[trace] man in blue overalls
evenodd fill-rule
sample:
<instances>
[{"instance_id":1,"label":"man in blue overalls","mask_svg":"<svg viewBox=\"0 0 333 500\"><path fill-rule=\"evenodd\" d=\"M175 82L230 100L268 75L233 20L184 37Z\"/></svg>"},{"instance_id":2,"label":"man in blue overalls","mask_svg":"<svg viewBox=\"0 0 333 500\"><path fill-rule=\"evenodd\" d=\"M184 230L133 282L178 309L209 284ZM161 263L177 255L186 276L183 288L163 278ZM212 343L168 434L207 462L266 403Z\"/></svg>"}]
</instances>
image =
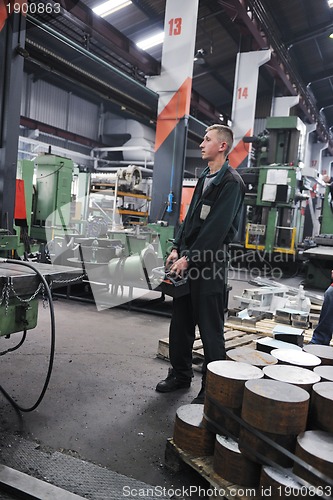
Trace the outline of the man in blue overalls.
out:
<instances>
[{"instance_id":1,"label":"man in blue overalls","mask_svg":"<svg viewBox=\"0 0 333 500\"><path fill-rule=\"evenodd\" d=\"M232 147L233 139L232 130L226 126L217 124L209 127L200 146L203 159L209 163L198 180L186 217L175 238L173 248L166 262L166 268L176 275L187 273L190 286L190 293L174 299L172 316L169 333L169 354L172 367L166 379L158 383L155 389L159 392L170 392L190 386L193 375L192 364L192 350L195 337L195 327L198 325L203 346L204 355L202 387L194 403L204 403L204 397L206 366L212 361L225 359L224 322L226 295L226 274L228 259L228 245L234 237L238 229L245 191L245 186L239 174L229 166L227 156Z\"/></svg>"}]
</instances>

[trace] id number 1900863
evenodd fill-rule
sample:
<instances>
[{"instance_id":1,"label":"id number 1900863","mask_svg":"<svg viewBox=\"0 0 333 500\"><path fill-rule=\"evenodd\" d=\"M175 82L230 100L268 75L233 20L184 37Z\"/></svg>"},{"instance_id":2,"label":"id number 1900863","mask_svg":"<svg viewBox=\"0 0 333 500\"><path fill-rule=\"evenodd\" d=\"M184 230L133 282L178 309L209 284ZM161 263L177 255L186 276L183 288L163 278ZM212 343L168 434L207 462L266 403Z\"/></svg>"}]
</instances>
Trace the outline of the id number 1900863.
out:
<instances>
[{"instance_id":1,"label":"id number 1900863","mask_svg":"<svg viewBox=\"0 0 333 500\"><path fill-rule=\"evenodd\" d=\"M12 2L6 4L8 15L15 13L21 13L25 15L28 14L45 14L43 13L51 14L53 13L58 14L61 12L61 8L60 3L54 2L55 3L37 2L31 1L33 2L16 2L12 3Z\"/></svg>"}]
</instances>

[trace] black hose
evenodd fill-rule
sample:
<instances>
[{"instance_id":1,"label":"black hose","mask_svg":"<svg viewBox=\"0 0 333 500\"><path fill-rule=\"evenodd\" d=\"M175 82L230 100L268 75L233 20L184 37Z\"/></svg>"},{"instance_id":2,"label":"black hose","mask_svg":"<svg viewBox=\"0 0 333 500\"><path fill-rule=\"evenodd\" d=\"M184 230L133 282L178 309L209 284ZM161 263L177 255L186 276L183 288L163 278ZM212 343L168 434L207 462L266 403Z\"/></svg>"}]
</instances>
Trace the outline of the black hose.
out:
<instances>
[{"instance_id":1,"label":"black hose","mask_svg":"<svg viewBox=\"0 0 333 500\"><path fill-rule=\"evenodd\" d=\"M50 310L51 332L51 344L50 355L47 373L43 388L35 404L29 408L25 408L16 403L12 398L0 384L0 390L6 398L12 405L16 409L22 412L30 412L34 410L38 407L42 400L44 396L48 386L50 379L52 371L54 358L55 348L55 320L53 302L51 292L48 283L44 277L34 266L30 264L25 261L10 259L0 259L0 263L6 263L22 265L31 269L36 273L43 284L48 298Z\"/></svg>"},{"instance_id":2,"label":"black hose","mask_svg":"<svg viewBox=\"0 0 333 500\"><path fill-rule=\"evenodd\" d=\"M11 348L8 348L7 350L0 352L0 356L1 356L14 351L18 349L18 348L22 346L26 338L26 336L27 330L24 330L21 340L18 344Z\"/></svg>"}]
</instances>

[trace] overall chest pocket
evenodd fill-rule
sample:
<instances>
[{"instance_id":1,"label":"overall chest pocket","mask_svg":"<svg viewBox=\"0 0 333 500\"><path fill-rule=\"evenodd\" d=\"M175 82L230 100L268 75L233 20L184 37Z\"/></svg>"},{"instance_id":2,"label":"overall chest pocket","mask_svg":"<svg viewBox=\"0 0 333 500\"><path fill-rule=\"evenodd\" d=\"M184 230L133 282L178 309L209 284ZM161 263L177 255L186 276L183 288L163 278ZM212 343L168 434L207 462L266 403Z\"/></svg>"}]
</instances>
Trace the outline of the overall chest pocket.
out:
<instances>
[{"instance_id":1,"label":"overall chest pocket","mask_svg":"<svg viewBox=\"0 0 333 500\"><path fill-rule=\"evenodd\" d=\"M202 199L199 208L199 216L200 220L206 220L211 210L213 203L213 201L208 199Z\"/></svg>"}]
</instances>

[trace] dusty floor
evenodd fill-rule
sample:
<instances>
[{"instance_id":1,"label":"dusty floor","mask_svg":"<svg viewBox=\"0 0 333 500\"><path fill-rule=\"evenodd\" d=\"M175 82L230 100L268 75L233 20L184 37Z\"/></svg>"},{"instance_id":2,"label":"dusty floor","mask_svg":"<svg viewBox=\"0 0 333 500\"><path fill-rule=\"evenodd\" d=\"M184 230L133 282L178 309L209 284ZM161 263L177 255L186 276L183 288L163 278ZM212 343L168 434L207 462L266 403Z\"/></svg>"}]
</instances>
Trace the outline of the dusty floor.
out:
<instances>
[{"instance_id":1,"label":"dusty floor","mask_svg":"<svg viewBox=\"0 0 333 500\"><path fill-rule=\"evenodd\" d=\"M165 466L164 455L167 438L172 437L175 412L180 405L189 404L200 388L200 374L196 373L190 391L183 390L170 394L155 393L155 384L166 376L169 363L156 357L158 340L168 336L169 318L125 309L111 309L98 312L94 304L56 299L54 303L56 322L56 351L51 380L43 401L35 411L19 415L1 394L0 431L18 435L41 444L42 447L65 452L149 484L170 487L181 485L202 484L202 479L190 470L176 474L170 472ZM28 332L27 341L18 351L2 356L0 368L1 385L23 406L31 406L37 399L45 379L50 345L49 310L40 304L38 328ZM0 352L18 342L20 334L13 334L10 340L0 337ZM233 280L230 301L233 305L232 296L248 286L247 282ZM292 285L300 281L297 277Z\"/></svg>"},{"instance_id":2,"label":"dusty floor","mask_svg":"<svg viewBox=\"0 0 333 500\"><path fill-rule=\"evenodd\" d=\"M167 375L168 363L156 357L158 340L168 336L169 318L119 309L114 309L98 312L93 304L74 302L61 299L54 302L56 322L56 351L50 383L42 403L35 411L22 414L22 419L1 395L0 430L20 435L55 450L63 450L81 458L109 468L114 471L150 484L170 487L176 484L193 483L190 473L188 479L169 473L164 464L164 454L167 438L172 436L175 413L179 406L189 403L200 389L200 375L196 374L193 385L189 391L182 390L172 394L160 394L155 391L156 383ZM45 379L50 346L49 311L40 305L38 327L29 332L25 344L17 351L1 357L1 385L21 406L29 407L37 400ZM14 334L10 340L0 339L0 351L18 342L21 334Z\"/></svg>"}]
</instances>

